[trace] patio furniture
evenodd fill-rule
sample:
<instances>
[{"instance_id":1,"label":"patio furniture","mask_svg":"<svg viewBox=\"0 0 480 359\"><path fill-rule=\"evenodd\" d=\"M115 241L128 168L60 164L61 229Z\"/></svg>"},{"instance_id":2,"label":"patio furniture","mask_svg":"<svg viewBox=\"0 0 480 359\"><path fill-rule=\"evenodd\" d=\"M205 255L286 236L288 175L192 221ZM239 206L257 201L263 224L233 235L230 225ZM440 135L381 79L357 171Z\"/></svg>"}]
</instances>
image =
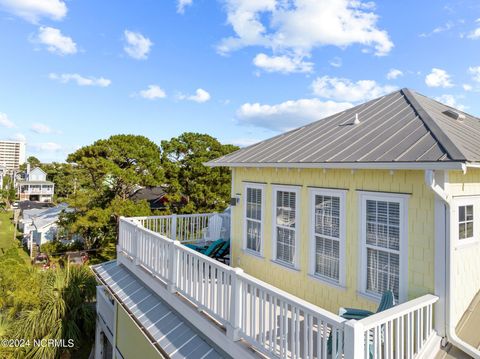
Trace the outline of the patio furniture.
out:
<instances>
[{"instance_id":1,"label":"patio furniture","mask_svg":"<svg viewBox=\"0 0 480 359\"><path fill-rule=\"evenodd\" d=\"M367 310L358 309L354 308L343 308L343 307L339 309L339 315L346 319L351 319L360 320L365 318L376 313L378 313L391 308L395 305L395 300L393 292L389 290L384 292L382 296L381 301L375 313Z\"/></svg>"},{"instance_id":2,"label":"patio furniture","mask_svg":"<svg viewBox=\"0 0 480 359\"><path fill-rule=\"evenodd\" d=\"M208 225L203 231L203 239L207 240L208 241L215 241L222 237L223 219L221 215L217 214L214 215L208 219Z\"/></svg>"},{"instance_id":3,"label":"patio furniture","mask_svg":"<svg viewBox=\"0 0 480 359\"><path fill-rule=\"evenodd\" d=\"M210 255L211 258L215 259L224 263L229 259L228 257L230 253L230 240L225 240L219 248Z\"/></svg>"},{"instance_id":4,"label":"patio furniture","mask_svg":"<svg viewBox=\"0 0 480 359\"><path fill-rule=\"evenodd\" d=\"M210 256L218 250L223 245L225 241L222 239L217 239L217 240L213 242L206 246L200 246L192 244L185 244L186 247L193 249L207 256Z\"/></svg>"}]
</instances>

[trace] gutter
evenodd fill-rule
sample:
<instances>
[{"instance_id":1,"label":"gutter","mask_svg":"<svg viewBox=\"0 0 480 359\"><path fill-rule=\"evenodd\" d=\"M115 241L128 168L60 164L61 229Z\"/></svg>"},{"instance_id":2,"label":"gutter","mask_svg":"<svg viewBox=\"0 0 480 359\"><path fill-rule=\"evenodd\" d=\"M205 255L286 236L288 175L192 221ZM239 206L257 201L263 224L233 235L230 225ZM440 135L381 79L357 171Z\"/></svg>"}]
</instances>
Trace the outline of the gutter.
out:
<instances>
[{"instance_id":1,"label":"gutter","mask_svg":"<svg viewBox=\"0 0 480 359\"><path fill-rule=\"evenodd\" d=\"M453 277L453 253L454 249L452 245L453 231L453 226L447 226L447 222L445 219L445 248L446 260L445 283L446 286L445 325L446 340L465 353L475 358L480 358L480 352L475 348L458 337L455 330L455 325L452 321L452 314L453 310L452 291L451 281ZM435 170L425 170L425 183L434 193L440 197L445 204L446 211L449 215L448 218L450 218L451 209L453 204L451 195L435 182Z\"/></svg>"}]
</instances>

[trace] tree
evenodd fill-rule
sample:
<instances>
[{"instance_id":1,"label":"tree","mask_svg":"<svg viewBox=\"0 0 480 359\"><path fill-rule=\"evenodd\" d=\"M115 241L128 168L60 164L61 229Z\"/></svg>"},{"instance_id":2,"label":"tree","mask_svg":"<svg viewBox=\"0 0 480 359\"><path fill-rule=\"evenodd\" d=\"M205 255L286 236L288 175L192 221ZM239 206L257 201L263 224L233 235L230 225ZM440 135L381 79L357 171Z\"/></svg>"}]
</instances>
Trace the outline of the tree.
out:
<instances>
[{"instance_id":1,"label":"tree","mask_svg":"<svg viewBox=\"0 0 480 359\"><path fill-rule=\"evenodd\" d=\"M27 167L27 163L29 163L32 169L36 167L42 167L41 165L41 161L37 158L34 156L29 156L24 164L20 165L19 169L21 170L19 171L26 171Z\"/></svg>"},{"instance_id":2,"label":"tree","mask_svg":"<svg viewBox=\"0 0 480 359\"><path fill-rule=\"evenodd\" d=\"M91 303L95 297L96 289L96 281L88 267L80 266L73 266L62 269L40 272L42 286L42 290L39 294L39 304L31 309L21 311L11 325L9 331L12 338L24 338L32 341L46 339L64 340L67 345L70 339L76 347L72 348L64 348L53 346L29 346L15 349L16 358L56 358L66 351L72 351L76 349L81 341L93 337L95 325L95 310Z\"/></svg>"},{"instance_id":3,"label":"tree","mask_svg":"<svg viewBox=\"0 0 480 359\"><path fill-rule=\"evenodd\" d=\"M187 196L190 202L180 210L185 213L208 212L223 210L227 207L230 196L231 175L228 168L218 167L214 168L206 167L204 163L237 150L238 146L221 144L218 140L206 134L192 133L184 133L178 137L161 143L162 151L162 162L167 180L170 203L178 203L181 196Z\"/></svg>"},{"instance_id":4,"label":"tree","mask_svg":"<svg viewBox=\"0 0 480 359\"><path fill-rule=\"evenodd\" d=\"M55 183L55 195L58 200L62 201L71 197L77 190L80 185L85 181L83 172L76 167L78 166L68 163L62 163L53 162L53 163L40 165L47 175L47 179Z\"/></svg>"}]
</instances>

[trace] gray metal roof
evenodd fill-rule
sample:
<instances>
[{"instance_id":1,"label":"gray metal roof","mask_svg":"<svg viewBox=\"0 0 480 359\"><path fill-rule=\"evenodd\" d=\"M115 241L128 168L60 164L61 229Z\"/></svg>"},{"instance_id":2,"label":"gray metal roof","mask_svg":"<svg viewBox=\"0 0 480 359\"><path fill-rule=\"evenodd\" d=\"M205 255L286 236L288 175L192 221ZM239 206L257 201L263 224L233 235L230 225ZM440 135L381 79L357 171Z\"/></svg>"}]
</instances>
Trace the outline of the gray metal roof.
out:
<instances>
[{"instance_id":1,"label":"gray metal roof","mask_svg":"<svg viewBox=\"0 0 480 359\"><path fill-rule=\"evenodd\" d=\"M206 342L197 330L192 327L165 302L151 290L138 278L122 265L117 265L116 260L91 267L97 276L115 296L117 301L124 307L147 335L154 345L158 347L171 358L200 358L209 359L224 358L210 344Z\"/></svg>"},{"instance_id":2,"label":"gray metal roof","mask_svg":"<svg viewBox=\"0 0 480 359\"><path fill-rule=\"evenodd\" d=\"M19 185L54 185L54 183L50 181L22 181L24 180L16 182Z\"/></svg>"},{"instance_id":3,"label":"gray metal roof","mask_svg":"<svg viewBox=\"0 0 480 359\"><path fill-rule=\"evenodd\" d=\"M261 165L274 167L283 164L302 165L328 163L333 164L358 163L415 163L475 162L480 161L480 120L408 89L402 89L291 131L242 149L207 163L210 166L236 166ZM463 120L455 120L443 112L453 110L466 116ZM357 114L360 124L353 124Z\"/></svg>"}]
</instances>

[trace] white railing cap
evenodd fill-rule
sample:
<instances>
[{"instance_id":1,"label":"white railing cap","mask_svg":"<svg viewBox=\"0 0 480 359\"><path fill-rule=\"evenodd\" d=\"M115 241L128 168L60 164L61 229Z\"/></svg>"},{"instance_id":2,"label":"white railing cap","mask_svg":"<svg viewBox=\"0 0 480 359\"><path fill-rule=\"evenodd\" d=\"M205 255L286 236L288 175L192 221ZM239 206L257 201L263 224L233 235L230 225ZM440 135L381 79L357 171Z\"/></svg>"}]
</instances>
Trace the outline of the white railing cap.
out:
<instances>
[{"instance_id":1,"label":"white railing cap","mask_svg":"<svg viewBox=\"0 0 480 359\"><path fill-rule=\"evenodd\" d=\"M412 312L419 309L435 303L439 299L436 295L428 294L398 305L391 308L378 313L376 313L360 321L364 326L366 331L367 330Z\"/></svg>"}]
</instances>

